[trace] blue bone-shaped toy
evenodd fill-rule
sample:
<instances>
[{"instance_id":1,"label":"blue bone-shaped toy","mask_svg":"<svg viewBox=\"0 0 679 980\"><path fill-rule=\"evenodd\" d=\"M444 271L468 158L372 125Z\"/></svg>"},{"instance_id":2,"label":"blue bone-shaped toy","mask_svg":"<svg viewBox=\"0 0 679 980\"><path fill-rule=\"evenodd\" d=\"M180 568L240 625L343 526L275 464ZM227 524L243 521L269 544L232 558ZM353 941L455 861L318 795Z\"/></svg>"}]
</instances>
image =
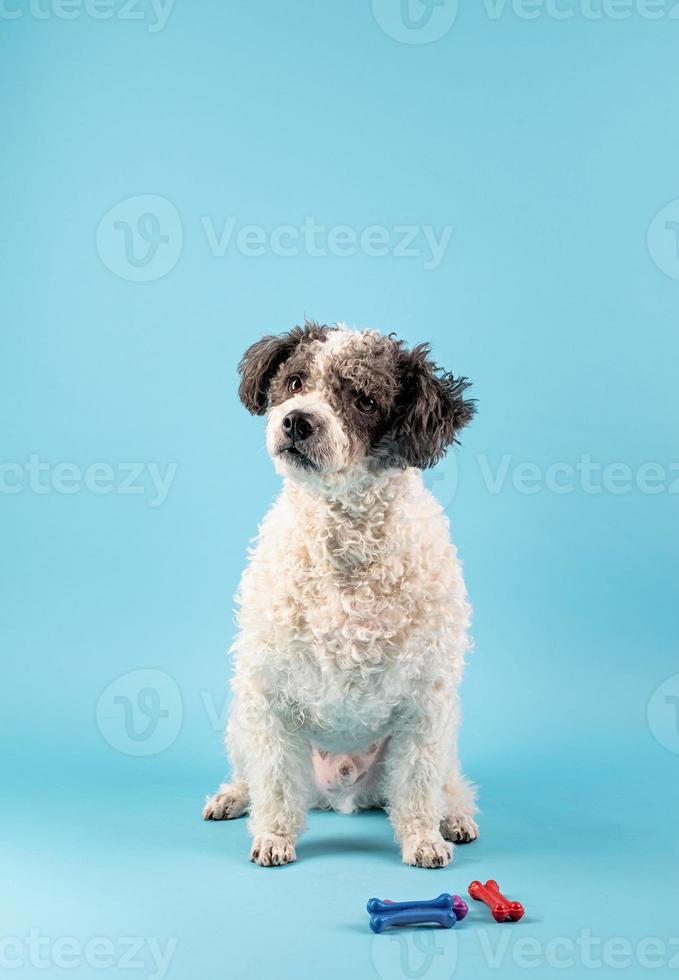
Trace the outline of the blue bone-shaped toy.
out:
<instances>
[{"instance_id":1,"label":"blue bone-shaped toy","mask_svg":"<svg viewBox=\"0 0 679 980\"><path fill-rule=\"evenodd\" d=\"M371 914L370 927L373 932L380 933L391 926L414 925L428 923L437 924L444 928L451 928L460 919L466 915L468 908L463 901L447 893L443 893L435 899L423 901L401 902L391 902L372 897L367 904L367 911Z\"/></svg>"}]
</instances>

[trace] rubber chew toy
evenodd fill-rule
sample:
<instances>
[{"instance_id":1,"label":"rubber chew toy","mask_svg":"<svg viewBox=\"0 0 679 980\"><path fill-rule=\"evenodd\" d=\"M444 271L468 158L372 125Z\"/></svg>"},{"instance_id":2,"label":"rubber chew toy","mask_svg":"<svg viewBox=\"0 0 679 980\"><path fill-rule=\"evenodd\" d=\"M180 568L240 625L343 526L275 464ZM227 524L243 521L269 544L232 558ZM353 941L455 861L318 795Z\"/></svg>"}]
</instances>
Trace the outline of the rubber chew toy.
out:
<instances>
[{"instance_id":1,"label":"rubber chew toy","mask_svg":"<svg viewBox=\"0 0 679 980\"><path fill-rule=\"evenodd\" d=\"M460 921L466 917L469 911L469 905L459 896L453 894L453 910L455 913L457 921Z\"/></svg>"},{"instance_id":2,"label":"rubber chew toy","mask_svg":"<svg viewBox=\"0 0 679 980\"><path fill-rule=\"evenodd\" d=\"M474 881L469 885L468 892L472 899L484 902L489 908L493 917L498 923L509 920L514 921L520 920L524 914L524 907L517 901L510 901L501 894L497 881L490 879L484 885L479 881Z\"/></svg>"},{"instance_id":3,"label":"rubber chew toy","mask_svg":"<svg viewBox=\"0 0 679 980\"><path fill-rule=\"evenodd\" d=\"M444 928L451 928L459 920L463 919L468 911L468 905L458 896L453 896L447 893L443 893L434 899L423 901L401 902L371 898L367 904L367 910L370 914L370 928L377 934L392 926L413 925L428 923L437 924Z\"/></svg>"},{"instance_id":4,"label":"rubber chew toy","mask_svg":"<svg viewBox=\"0 0 679 980\"><path fill-rule=\"evenodd\" d=\"M452 909L430 908L418 908L410 906L406 908L380 913L372 913L370 919L370 928L375 933L380 933L392 926L398 926L424 924L436 924L444 928L450 928L455 925L457 919Z\"/></svg>"}]
</instances>

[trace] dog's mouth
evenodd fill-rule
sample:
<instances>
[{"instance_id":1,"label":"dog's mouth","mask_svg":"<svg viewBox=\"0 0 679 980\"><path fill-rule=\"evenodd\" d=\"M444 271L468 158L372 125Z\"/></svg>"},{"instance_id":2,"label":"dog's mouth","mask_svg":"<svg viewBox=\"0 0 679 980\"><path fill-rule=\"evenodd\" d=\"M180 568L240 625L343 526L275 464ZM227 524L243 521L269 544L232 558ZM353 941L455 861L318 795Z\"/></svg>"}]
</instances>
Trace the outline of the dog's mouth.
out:
<instances>
[{"instance_id":1,"label":"dog's mouth","mask_svg":"<svg viewBox=\"0 0 679 980\"><path fill-rule=\"evenodd\" d=\"M290 445L280 449L278 455L283 457L305 469L317 469L317 464L304 452L294 445Z\"/></svg>"}]
</instances>

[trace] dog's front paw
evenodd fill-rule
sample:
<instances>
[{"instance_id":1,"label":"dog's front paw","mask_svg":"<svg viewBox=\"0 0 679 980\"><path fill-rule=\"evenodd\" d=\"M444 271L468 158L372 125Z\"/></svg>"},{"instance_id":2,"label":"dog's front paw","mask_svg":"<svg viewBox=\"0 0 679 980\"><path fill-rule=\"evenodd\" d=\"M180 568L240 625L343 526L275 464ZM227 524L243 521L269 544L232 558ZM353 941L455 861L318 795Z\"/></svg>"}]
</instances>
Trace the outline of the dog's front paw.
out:
<instances>
[{"instance_id":1,"label":"dog's front paw","mask_svg":"<svg viewBox=\"0 0 679 980\"><path fill-rule=\"evenodd\" d=\"M454 843L465 844L476 840L479 835L478 825L472 817L464 814L458 815L450 815L443 820L441 824L441 834L445 839Z\"/></svg>"},{"instance_id":2,"label":"dog's front paw","mask_svg":"<svg viewBox=\"0 0 679 980\"><path fill-rule=\"evenodd\" d=\"M294 861L296 856L293 840L289 837L272 834L261 834L254 837L250 854L251 861L265 867L285 865Z\"/></svg>"},{"instance_id":3,"label":"dog's front paw","mask_svg":"<svg viewBox=\"0 0 679 980\"><path fill-rule=\"evenodd\" d=\"M427 868L441 868L447 866L452 858L452 847L439 835L430 837L412 836L406 839L402 847L402 854L404 863L418 867Z\"/></svg>"},{"instance_id":4,"label":"dog's front paw","mask_svg":"<svg viewBox=\"0 0 679 980\"><path fill-rule=\"evenodd\" d=\"M243 815L248 807L248 799L247 794L240 785L223 784L215 794L207 798L203 811L203 819L217 821L235 819Z\"/></svg>"}]
</instances>

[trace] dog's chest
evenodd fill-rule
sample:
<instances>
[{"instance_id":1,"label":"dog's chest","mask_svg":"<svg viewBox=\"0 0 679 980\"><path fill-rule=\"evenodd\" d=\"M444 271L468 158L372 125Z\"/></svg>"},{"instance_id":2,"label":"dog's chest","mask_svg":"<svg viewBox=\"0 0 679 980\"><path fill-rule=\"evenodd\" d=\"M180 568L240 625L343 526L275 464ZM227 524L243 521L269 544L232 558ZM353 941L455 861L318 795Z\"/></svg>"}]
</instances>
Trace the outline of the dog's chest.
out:
<instances>
[{"instance_id":1,"label":"dog's chest","mask_svg":"<svg viewBox=\"0 0 679 980\"><path fill-rule=\"evenodd\" d=\"M382 672L399 663L402 672L411 657L423 654L423 646L441 612L443 595L449 588L443 563L434 561L397 529L388 534L380 524L366 528L322 528L314 534L300 536L289 524L275 550L277 560L267 554L265 584L255 568L248 574L241 620L249 632L266 633L261 640L276 649L276 662L286 661L284 669L294 676L305 667L322 676L324 684L333 688L335 681L343 698L374 682L373 673Z\"/></svg>"},{"instance_id":2,"label":"dog's chest","mask_svg":"<svg viewBox=\"0 0 679 980\"><path fill-rule=\"evenodd\" d=\"M358 741L364 743L388 733L393 727L394 713L407 697L412 687L413 678L421 669L422 644L413 650L413 639L418 616L417 605L400 584L382 579L375 581L365 577L351 586L336 577L324 576L314 586L299 612L299 622L304 624L298 635L300 656L291 673L304 707L305 727L322 742L323 733L331 730L338 738L336 745L328 745L329 750L346 750L350 733L364 733Z\"/></svg>"},{"instance_id":3,"label":"dog's chest","mask_svg":"<svg viewBox=\"0 0 679 980\"><path fill-rule=\"evenodd\" d=\"M412 603L399 599L400 591L393 583L366 580L352 586L327 577L318 581L303 612L308 642L323 660L329 660L341 667L373 665L392 658L398 649L406 643L413 617Z\"/></svg>"},{"instance_id":4,"label":"dog's chest","mask_svg":"<svg viewBox=\"0 0 679 980\"><path fill-rule=\"evenodd\" d=\"M388 730L392 713L411 697L414 685L421 685L437 669L454 610L455 572L445 522L429 512L432 504L427 497L392 510L347 518L321 507L307 514L294 494L284 497L265 523L252 562L244 574L240 596L238 655L244 668L268 674L283 703L290 705L301 724L343 732L362 724L371 729L366 742ZM418 512L417 527L412 517L406 520L406 513Z\"/></svg>"}]
</instances>

